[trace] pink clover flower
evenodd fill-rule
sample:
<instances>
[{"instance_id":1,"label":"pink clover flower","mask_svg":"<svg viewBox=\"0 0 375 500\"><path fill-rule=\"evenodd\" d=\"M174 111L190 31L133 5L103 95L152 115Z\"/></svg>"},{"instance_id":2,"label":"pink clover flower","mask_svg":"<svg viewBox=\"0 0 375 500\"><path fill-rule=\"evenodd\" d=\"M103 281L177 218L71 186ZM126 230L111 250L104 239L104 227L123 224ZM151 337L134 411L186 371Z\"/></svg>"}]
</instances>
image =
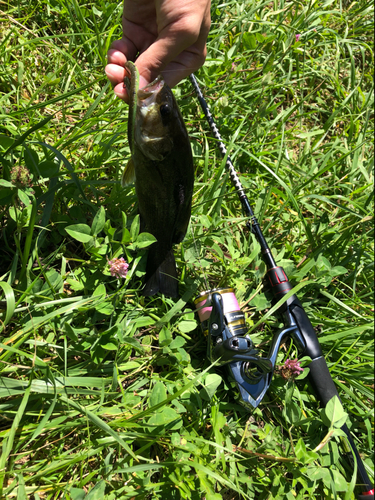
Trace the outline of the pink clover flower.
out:
<instances>
[{"instance_id":1,"label":"pink clover flower","mask_svg":"<svg viewBox=\"0 0 375 500\"><path fill-rule=\"evenodd\" d=\"M126 262L123 257L119 258L116 258L109 261L108 262L110 269L111 276L119 278L125 278L127 274L129 266Z\"/></svg>"}]
</instances>

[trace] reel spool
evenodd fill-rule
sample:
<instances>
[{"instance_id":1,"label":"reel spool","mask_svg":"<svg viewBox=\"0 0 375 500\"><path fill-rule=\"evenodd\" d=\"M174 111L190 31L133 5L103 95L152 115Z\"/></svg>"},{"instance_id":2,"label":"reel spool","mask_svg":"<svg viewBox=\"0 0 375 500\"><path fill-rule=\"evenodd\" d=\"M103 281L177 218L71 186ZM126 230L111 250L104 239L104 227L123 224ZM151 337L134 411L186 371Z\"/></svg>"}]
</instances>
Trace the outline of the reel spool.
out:
<instances>
[{"instance_id":1,"label":"reel spool","mask_svg":"<svg viewBox=\"0 0 375 500\"><path fill-rule=\"evenodd\" d=\"M259 404L269 385L273 370L272 362L268 359L259 357L249 336L244 314L241 310L234 292L233 288L219 288L202 292L194 301L201 324L203 334L208 337L208 356L212 363L216 361L219 366L228 365L231 377L235 381L241 397L240 402L247 408L255 408Z\"/></svg>"}]
</instances>

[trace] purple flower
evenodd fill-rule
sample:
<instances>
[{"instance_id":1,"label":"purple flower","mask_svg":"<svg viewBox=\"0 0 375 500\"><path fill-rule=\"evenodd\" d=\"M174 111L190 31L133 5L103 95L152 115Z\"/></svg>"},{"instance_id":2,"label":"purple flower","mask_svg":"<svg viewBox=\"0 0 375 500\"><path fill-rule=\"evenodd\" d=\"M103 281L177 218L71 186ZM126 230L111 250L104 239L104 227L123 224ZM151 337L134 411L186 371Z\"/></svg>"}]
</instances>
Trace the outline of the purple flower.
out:
<instances>
[{"instance_id":1,"label":"purple flower","mask_svg":"<svg viewBox=\"0 0 375 500\"><path fill-rule=\"evenodd\" d=\"M127 264L123 257L119 258L116 258L110 261L108 261L108 265L110 266L110 270L111 276L119 278L125 278L127 274L128 270L129 264Z\"/></svg>"},{"instance_id":2,"label":"purple flower","mask_svg":"<svg viewBox=\"0 0 375 500\"><path fill-rule=\"evenodd\" d=\"M32 186L32 182L30 173L26 166L18 165L13 167L10 173L11 182L21 189L23 188L30 187Z\"/></svg>"},{"instance_id":3,"label":"purple flower","mask_svg":"<svg viewBox=\"0 0 375 500\"><path fill-rule=\"evenodd\" d=\"M296 42L298 42L300 40L301 34L297 34L295 35L296 37Z\"/></svg>"},{"instance_id":4,"label":"purple flower","mask_svg":"<svg viewBox=\"0 0 375 500\"><path fill-rule=\"evenodd\" d=\"M285 363L281 368L281 374L285 379L289 379L297 377L299 375L303 372L303 368L300 366L300 362L296 359L295 360L287 359Z\"/></svg>"}]
</instances>

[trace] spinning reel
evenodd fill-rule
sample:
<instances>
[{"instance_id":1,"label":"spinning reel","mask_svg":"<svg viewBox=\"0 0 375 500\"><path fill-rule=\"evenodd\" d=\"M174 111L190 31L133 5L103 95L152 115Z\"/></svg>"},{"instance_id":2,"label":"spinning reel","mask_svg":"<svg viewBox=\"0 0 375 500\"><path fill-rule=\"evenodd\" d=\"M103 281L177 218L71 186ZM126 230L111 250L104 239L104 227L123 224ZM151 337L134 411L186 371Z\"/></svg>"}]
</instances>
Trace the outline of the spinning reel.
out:
<instances>
[{"instance_id":1,"label":"spinning reel","mask_svg":"<svg viewBox=\"0 0 375 500\"><path fill-rule=\"evenodd\" d=\"M195 299L195 303L203 332L208 337L208 356L211 362L217 361L219 366L228 365L231 378L235 381L240 394L242 404L248 409L252 409L258 406L270 385L276 362L277 353L283 338L287 335L291 335L303 347L304 343L294 319L290 316L287 327L280 330L275 334L268 357L260 357L257 350L253 349L253 343L248 333L244 315L240 308L233 289L229 288L219 288L203 292Z\"/></svg>"}]
</instances>

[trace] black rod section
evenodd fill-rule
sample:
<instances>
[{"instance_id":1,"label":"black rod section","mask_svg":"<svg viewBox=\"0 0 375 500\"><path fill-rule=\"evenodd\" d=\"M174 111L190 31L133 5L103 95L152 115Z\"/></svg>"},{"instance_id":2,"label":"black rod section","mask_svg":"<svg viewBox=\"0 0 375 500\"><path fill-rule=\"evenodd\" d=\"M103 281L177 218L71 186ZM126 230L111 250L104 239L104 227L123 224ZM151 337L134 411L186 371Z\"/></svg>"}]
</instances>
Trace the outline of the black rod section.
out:
<instances>
[{"instance_id":1,"label":"black rod section","mask_svg":"<svg viewBox=\"0 0 375 500\"><path fill-rule=\"evenodd\" d=\"M226 163L232 183L235 188L240 200L245 215L250 218L251 224L247 223L248 226L255 235L260 245L263 256L268 269L271 269L277 267L275 261L262 232L258 221L254 213L238 176L235 170L230 157L227 153L227 150L207 104L194 75L195 74L191 74L190 79L195 90L199 101L210 127L214 137L218 142L218 146L224 158L227 156Z\"/></svg>"}]
</instances>

